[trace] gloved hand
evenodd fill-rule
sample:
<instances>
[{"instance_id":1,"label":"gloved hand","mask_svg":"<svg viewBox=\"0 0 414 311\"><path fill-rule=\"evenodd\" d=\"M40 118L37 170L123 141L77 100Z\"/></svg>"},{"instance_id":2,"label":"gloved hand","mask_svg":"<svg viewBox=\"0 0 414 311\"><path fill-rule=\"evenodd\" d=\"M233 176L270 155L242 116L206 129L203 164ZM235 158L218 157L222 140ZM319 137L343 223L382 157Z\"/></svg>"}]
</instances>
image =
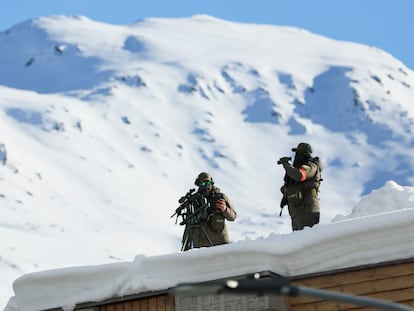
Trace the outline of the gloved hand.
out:
<instances>
[{"instance_id":1,"label":"gloved hand","mask_svg":"<svg viewBox=\"0 0 414 311\"><path fill-rule=\"evenodd\" d=\"M283 157L278 160L278 164L283 164L283 165L287 163L291 160L291 157Z\"/></svg>"},{"instance_id":2,"label":"gloved hand","mask_svg":"<svg viewBox=\"0 0 414 311\"><path fill-rule=\"evenodd\" d=\"M225 199L221 198L217 200L216 204L216 208L220 209L223 212L225 212L227 208Z\"/></svg>"}]
</instances>

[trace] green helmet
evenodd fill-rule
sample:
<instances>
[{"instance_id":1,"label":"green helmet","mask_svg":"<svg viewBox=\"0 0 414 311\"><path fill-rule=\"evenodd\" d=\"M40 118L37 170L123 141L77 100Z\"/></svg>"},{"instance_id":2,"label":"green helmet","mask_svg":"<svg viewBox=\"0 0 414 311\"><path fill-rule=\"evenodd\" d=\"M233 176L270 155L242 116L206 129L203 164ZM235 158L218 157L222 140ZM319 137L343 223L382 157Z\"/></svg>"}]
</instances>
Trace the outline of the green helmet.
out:
<instances>
[{"instance_id":1,"label":"green helmet","mask_svg":"<svg viewBox=\"0 0 414 311\"><path fill-rule=\"evenodd\" d=\"M293 151L297 153L301 153L307 155L311 155L313 151L311 146L310 144L301 142L301 144L300 142L296 148L292 148L292 152Z\"/></svg>"},{"instance_id":2,"label":"green helmet","mask_svg":"<svg viewBox=\"0 0 414 311\"><path fill-rule=\"evenodd\" d=\"M198 176L195 181L195 185L198 186L199 186L199 184L203 181L209 181L213 182L213 179L209 173L205 172L201 172Z\"/></svg>"}]
</instances>

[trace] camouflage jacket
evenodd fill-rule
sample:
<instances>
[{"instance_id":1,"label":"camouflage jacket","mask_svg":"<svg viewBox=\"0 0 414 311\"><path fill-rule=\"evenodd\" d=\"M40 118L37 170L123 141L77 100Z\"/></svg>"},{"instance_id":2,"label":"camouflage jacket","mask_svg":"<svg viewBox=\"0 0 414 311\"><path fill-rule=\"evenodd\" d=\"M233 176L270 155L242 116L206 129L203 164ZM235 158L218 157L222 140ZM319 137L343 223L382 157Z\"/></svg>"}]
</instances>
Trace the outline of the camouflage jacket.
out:
<instances>
[{"instance_id":1,"label":"camouflage jacket","mask_svg":"<svg viewBox=\"0 0 414 311\"><path fill-rule=\"evenodd\" d=\"M214 187L214 191L207 197L207 201L210 207L208 213L199 219L198 224L194 225L187 225L184 232L183 241L184 242L188 234L192 239L194 248L206 247L229 243L229 237L227 228L224 220L234 221L237 215L232 203L224 193L221 193L219 188ZM216 203L219 198L224 198L227 207L224 212L216 208Z\"/></svg>"},{"instance_id":2,"label":"camouflage jacket","mask_svg":"<svg viewBox=\"0 0 414 311\"><path fill-rule=\"evenodd\" d=\"M321 177L322 165L319 157L314 158L310 158L300 166L296 167L289 163L285 163L284 166L286 173L284 179L284 184L282 188L282 192L287 197L289 212L291 216L313 212L320 212L320 202L318 194Z\"/></svg>"}]
</instances>

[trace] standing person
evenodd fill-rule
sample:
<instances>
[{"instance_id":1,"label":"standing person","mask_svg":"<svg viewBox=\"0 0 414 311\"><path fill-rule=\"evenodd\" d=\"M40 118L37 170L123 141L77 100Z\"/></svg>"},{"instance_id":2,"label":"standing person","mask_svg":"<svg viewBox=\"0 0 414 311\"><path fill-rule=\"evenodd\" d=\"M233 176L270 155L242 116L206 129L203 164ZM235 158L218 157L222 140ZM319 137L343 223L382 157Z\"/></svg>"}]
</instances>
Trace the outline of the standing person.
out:
<instances>
[{"instance_id":1,"label":"standing person","mask_svg":"<svg viewBox=\"0 0 414 311\"><path fill-rule=\"evenodd\" d=\"M311 227L319 222L320 214L320 202L318 194L321 179L322 163L318 157L312 157L312 146L306 143L301 142L296 148L292 148L295 154L293 165L289 163L291 157L282 157L277 164L282 164L285 170L284 185L280 188L283 195L281 203L281 208L288 204L289 213L291 218L293 231L301 230L306 226Z\"/></svg>"},{"instance_id":2,"label":"standing person","mask_svg":"<svg viewBox=\"0 0 414 311\"><path fill-rule=\"evenodd\" d=\"M186 250L194 248L206 247L229 243L229 237L226 225L224 220L233 221L236 219L236 213L230 200L218 187L214 186L214 181L210 174L206 172L202 172L196 177L195 184L198 188L197 192L188 198L186 208L192 210L192 214L186 216L185 227L182 244L183 244L182 250Z\"/></svg>"}]
</instances>

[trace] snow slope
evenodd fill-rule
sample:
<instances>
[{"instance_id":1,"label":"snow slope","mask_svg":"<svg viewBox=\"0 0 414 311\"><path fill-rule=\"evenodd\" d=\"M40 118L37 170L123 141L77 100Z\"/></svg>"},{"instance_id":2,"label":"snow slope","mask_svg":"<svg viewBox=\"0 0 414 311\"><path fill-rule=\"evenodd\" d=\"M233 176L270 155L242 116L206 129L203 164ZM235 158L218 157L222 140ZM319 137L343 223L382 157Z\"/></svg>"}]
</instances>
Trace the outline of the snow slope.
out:
<instances>
[{"instance_id":1,"label":"snow slope","mask_svg":"<svg viewBox=\"0 0 414 311\"><path fill-rule=\"evenodd\" d=\"M209 171L220 188L232 199L238 213L237 221L228 225L232 241L254 240L291 232L287 211L278 218L283 169L275 163L280 156L291 155L290 149L302 141L310 142L324 164L321 198L322 212L320 226L328 224L338 215L348 215L362 197L391 180L402 186L413 185L414 73L391 55L379 49L349 42L338 42L297 28L235 23L201 15L180 19L145 19L134 24L121 26L99 23L85 17L51 16L23 22L0 34L0 160L5 164L0 166L0 234L9 238L0 240L1 305L12 295L11 282L22 274L49 269L130 261L138 254L150 256L179 252L182 229L170 218L178 204L176 200L188 191L200 171Z\"/></svg>"}]
</instances>

